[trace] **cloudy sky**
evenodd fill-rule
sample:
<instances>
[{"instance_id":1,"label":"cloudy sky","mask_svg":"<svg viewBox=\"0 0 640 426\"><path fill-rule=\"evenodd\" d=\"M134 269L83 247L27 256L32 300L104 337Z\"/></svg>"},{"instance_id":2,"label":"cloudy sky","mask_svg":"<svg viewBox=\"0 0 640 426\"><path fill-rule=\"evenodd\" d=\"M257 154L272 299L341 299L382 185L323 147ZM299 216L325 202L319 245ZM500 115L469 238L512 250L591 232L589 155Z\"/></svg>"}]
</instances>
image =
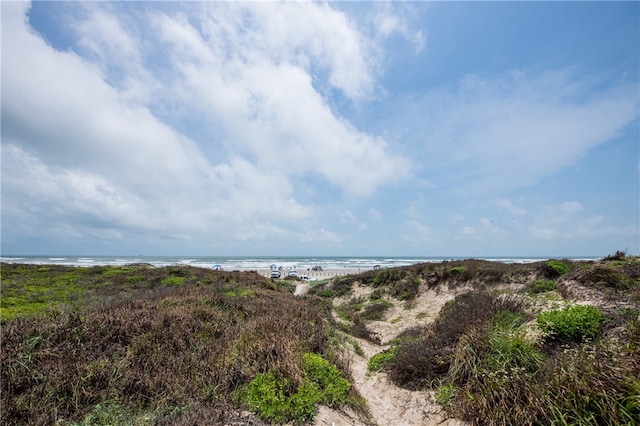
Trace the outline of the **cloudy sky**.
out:
<instances>
[{"instance_id":1,"label":"cloudy sky","mask_svg":"<svg viewBox=\"0 0 640 426\"><path fill-rule=\"evenodd\" d=\"M473 2L204 3L194 2L1 2L2 254L171 255L235 255L602 256L620 250L639 254L639 184L640 2Z\"/></svg>"}]
</instances>

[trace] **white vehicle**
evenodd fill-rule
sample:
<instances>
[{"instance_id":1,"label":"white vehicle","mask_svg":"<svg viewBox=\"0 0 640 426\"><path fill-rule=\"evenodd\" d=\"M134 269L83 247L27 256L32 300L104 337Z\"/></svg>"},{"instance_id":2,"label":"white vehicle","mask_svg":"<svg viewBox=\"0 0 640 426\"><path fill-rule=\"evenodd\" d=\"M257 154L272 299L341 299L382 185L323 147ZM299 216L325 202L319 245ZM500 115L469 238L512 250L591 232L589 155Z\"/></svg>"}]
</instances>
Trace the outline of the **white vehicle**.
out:
<instances>
[{"instance_id":1,"label":"white vehicle","mask_svg":"<svg viewBox=\"0 0 640 426\"><path fill-rule=\"evenodd\" d=\"M296 270L294 269L292 269L288 271L288 276L291 277L297 277L298 275Z\"/></svg>"},{"instance_id":2,"label":"white vehicle","mask_svg":"<svg viewBox=\"0 0 640 426\"><path fill-rule=\"evenodd\" d=\"M309 281L309 277L306 275L299 275L298 278L304 281Z\"/></svg>"},{"instance_id":3,"label":"white vehicle","mask_svg":"<svg viewBox=\"0 0 640 426\"><path fill-rule=\"evenodd\" d=\"M281 275L280 271L276 269L272 269L270 272L270 277L273 278L280 278L281 276Z\"/></svg>"}]
</instances>

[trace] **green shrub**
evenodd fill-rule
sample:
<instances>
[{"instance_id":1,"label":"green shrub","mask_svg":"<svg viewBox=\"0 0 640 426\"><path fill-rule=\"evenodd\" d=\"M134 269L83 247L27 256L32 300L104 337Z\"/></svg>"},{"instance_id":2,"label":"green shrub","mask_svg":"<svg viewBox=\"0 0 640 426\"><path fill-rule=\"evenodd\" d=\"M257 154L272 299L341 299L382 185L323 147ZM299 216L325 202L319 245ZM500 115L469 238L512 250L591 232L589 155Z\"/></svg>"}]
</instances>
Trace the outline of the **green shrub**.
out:
<instances>
[{"instance_id":1,"label":"green shrub","mask_svg":"<svg viewBox=\"0 0 640 426\"><path fill-rule=\"evenodd\" d=\"M567 264L557 260L550 260L548 261L547 261L545 265L546 265L553 276L559 276L564 274L570 271L570 267Z\"/></svg>"},{"instance_id":2,"label":"green shrub","mask_svg":"<svg viewBox=\"0 0 640 426\"><path fill-rule=\"evenodd\" d=\"M102 276L106 278L110 278L127 273L127 270L122 268L110 268L108 267L101 271Z\"/></svg>"},{"instance_id":3,"label":"green shrub","mask_svg":"<svg viewBox=\"0 0 640 426\"><path fill-rule=\"evenodd\" d=\"M305 380L311 383L315 389L319 390L319 402L330 407L334 408L345 403L350 389L350 384L337 367L326 360L320 355L313 353L306 353L303 357L302 366L305 373Z\"/></svg>"},{"instance_id":4,"label":"green shrub","mask_svg":"<svg viewBox=\"0 0 640 426\"><path fill-rule=\"evenodd\" d=\"M463 273L467 271L467 268L464 266L455 266L450 269L450 272L455 273Z\"/></svg>"},{"instance_id":5,"label":"green shrub","mask_svg":"<svg viewBox=\"0 0 640 426\"><path fill-rule=\"evenodd\" d=\"M133 275L126 278L126 284L132 284L146 280L145 279L145 277L141 275Z\"/></svg>"},{"instance_id":6,"label":"green shrub","mask_svg":"<svg viewBox=\"0 0 640 426\"><path fill-rule=\"evenodd\" d=\"M186 279L185 277L177 276L171 276L164 278L160 283L164 285L175 286L183 285Z\"/></svg>"},{"instance_id":7,"label":"green shrub","mask_svg":"<svg viewBox=\"0 0 640 426\"><path fill-rule=\"evenodd\" d=\"M373 372L377 372L382 371L388 361L392 359L396 352L397 348L398 347L394 347L390 349L379 353L370 358L368 362L368 371Z\"/></svg>"},{"instance_id":8,"label":"green shrub","mask_svg":"<svg viewBox=\"0 0 640 426\"><path fill-rule=\"evenodd\" d=\"M532 287L531 291L534 293L541 293L554 290L556 289L556 284L554 280L546 279L541 279L536 281L535 281Z\"/></svg>"},{"instance_id":9,"label":"green shrub","mask_svg":"<svg viewBox=\"0 0 640 426\"><path fill-rule=\"evenodd\" d=\"M318 291L318 295L321 297L328 298L333 298L335 295L333 290L331 289L326 289L319 292Z\"/></svg>"},{"instance_id":10,"label":"green shrub","mask_svg":"<svg viewBox=\"0 0 640 426\"><path fill-rule=\"evenodd\" d=\"M539 314L536 320L539 327L553 338L581 341L585 339L594 337L597 333L601 324L605 321L605 315L597 308L589 305L578 305L558 310L547 311Z\"/></svg>"},{"instance_id":11,"label":"green shrub","mask_svg":"<svg viewBox=\"0 0 640 426\"><path fill-rule=\"evenodd\" d=\"M302 365L304 375L302 383L297 389L291 379L277 377L273 372L269 372L257 375L247 388L246 398L250 408L259 414L264 420L277 423L298 422L312 419L315 414L316 405L320 403L335 408L347 402L350 385L336 366L330 363L320 355L312 353L303 354Z\"/></svg>"},{"instance_id":12,"label":"green shrub","mask_svg":"<svg viewBox=\"0 0 640 426\"><path fill-rule=\"evenodd\" d=\"M247 390L247 401L250 408L258 413L260 417L268 421L283 423L292 418L291 399L291 389L293 386L291 380L278 378L271 371L263 374L258 374L253 381L249 383ZM298 418L304 418L311 417L315 408L315 402L306 407L307 411L302 407L302 401L298 397L296 401Z\"/></svg>"}]
</instances>

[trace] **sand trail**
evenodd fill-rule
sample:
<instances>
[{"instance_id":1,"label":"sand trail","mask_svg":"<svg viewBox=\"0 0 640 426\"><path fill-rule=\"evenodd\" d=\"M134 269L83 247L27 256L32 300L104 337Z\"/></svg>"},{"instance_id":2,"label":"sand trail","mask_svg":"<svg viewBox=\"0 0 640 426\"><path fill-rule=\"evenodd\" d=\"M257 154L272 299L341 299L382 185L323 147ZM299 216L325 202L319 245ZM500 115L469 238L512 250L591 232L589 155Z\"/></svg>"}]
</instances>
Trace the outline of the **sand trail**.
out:
<instances>
[{"instance_id":1,"label":"sand trail","mask_svg":"<svg viewBox=\"0 0 640 426\"><path fill-rule=\"evenodd\" d=\"M435 403L432 391L411 391L395 386L383 372L372 374L367 371L368 359L389 347L388 343L401 332L416 325L424 325L432 321L445 303L455 297L462 289L454 291L436 291L424 289L408 307L402 302L394 302L394 306L387 313L382 321L372 321L366 325L370 330L380 336L383 345L377 345L362 339L354 338L364 352L364 356L357 355L351 347L349 351L350 367L354 385L362 397L366 400L372 418L370 423L357 418L354 413L334 411L322 406L313 424L317 425L348 425L357 426L371 424L383 426L440 425L451 426L463 425L466 423L453 419L449 419L439 405ZM365 287L356 286L352 295L365 296L372 289ZM336 304L342 303L337 299Z\"/></svg>"}]
</instances>

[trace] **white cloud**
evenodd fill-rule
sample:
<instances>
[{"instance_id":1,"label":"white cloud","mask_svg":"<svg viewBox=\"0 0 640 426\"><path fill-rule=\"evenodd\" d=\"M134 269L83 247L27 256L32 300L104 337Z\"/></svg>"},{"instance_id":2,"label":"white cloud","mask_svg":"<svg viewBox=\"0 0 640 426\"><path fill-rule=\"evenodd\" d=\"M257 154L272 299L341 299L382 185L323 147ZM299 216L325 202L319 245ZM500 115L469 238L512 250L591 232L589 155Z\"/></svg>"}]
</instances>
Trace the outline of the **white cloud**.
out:
<instances>
[{"instance_id":1,"label":"white cloud","mask_svg":"<svg viewBox=\"0 0 640 426\"><path fill-rule=\"evenodd\" d=\"M427 176L438 176L430 179L440 183L456 184L464 194L490 195L531 185L573 164L590 149L612 140L622 129L636 119L638 105L637 88L625 86L600 91L593 95L594 82L577 79L571 70L538 72L515 72L495 80L487 80L471 75L463 79L458 88L432 91L412 105L415 112L408 119L416 120L414 114L422 118L425 128L417 128L423 138Z\"/></svg>"},{"instance_id":2,"label":"white cloud","mask_svg":"<svg viewBox=\"0 0 640 426\"><path fill-rule=\"evenodd\" d=\"M187 4L183 13L155 11L128 15L117 5L87 4L71 23L77 35L77 51L57 51L30 28L24 19L28 4L2 3L3 92L2 99L3 162L15 162L15 167L3 167L3 223L25 224L17 212L33 206L28 225L45 233L78 236L78 227L112 238L124 238L130 232L187 240L195 237L205 242L278 238L337 243L342 239L327 229L299 232L300 228L313 230L315 211L296 199L295 188L307 179L322 179L349 195L366 196L390 181L405 177L409 161L390 154L385 141L362 132L333 112L324 89L338 90L348 101L369 98L375 86L374 63L367 40L346 16L325 4ZM185 135L192 120L203 126L203 132ZM191 6L203 13L189 16Z\"/></svg>"},{"instance_id":3,"label":"white cloud","mask_svg":"<svg viewBox=\"0 0 640 426\"><path fill-rule=\"evenodd\" d=\"M372 25L382 39L387 38L395 34L399 34L413 44L416 52L422 51L425 46L427 37L422 29L415 30L407 23L411 16L415 16L416 12L410 4L395 4L388 2L376 5L379 7L373 12Z\"/></svg>"},{"instance_id":4,"label":"white cloud","mask_svg":"<svg viewBox=\"0 0 640 426\"><path fill-rule=\"evenodd\" d=\"M217 125L224 128L233 144L233 149L255 158L261 167L277 167L286 162L286 173L297 176L315 174L354 195L367 195L386 182L407 176L407 160L390 155L385 142L357 130L333 112L316 86L316 79L311 73L308 60L330 70L330 82L350 96L358 98L360 93L370 90L361 85L372 79L366 66L366 49L344 17L324 6L306 5L286 5L281 16L272 6L262 6L227 10L232 15L244 13L251 16L250 22L259 28L230 28L218 25L219 16L205 16L202 26L209 29L205 39L187 20L163 16L156 19L166 42L173 46L168 50L182 77L167 87L180 87L185 98L180 101L189 106L198 105L205 114L212 114ZM292 25L274 25L294 12L300 12ZM228 45L206 43L221 38L230 40ZM342 77L342 68L348 68L354 77ZM335 53L337 44L348 51L344 55ZM197 62L185 60L184 55L201 58ZM167 96L172 98L176 95L168 90ZM300 54L305 54L305 61L299 59ZM337 56L327 57L327 51Z\"/></svg>"}]
</instances>

